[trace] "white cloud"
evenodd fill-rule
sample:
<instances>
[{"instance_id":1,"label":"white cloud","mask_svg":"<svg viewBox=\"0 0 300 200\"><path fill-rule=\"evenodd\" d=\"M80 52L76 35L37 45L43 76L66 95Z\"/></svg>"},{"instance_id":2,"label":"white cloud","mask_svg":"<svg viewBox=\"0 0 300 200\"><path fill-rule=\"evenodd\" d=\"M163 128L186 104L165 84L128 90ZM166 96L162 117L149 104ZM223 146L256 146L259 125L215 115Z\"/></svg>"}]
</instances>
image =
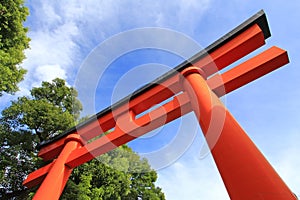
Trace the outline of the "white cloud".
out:
<instances>
[{"instance_id":1,"label":"white cloud","mask_svg":"<svg viewBox=\"0 0 300 200\"><path fill-rule=\"evenodd\" d=\"M73 40L73 36L77 34L77 26L73 23L67 23L69 24L64 24L58 27L53 30L45 31L38 31L30 33L31 40L30 45L31 48L25 53L27 58L24 63L24 67L30 70L39 65L54 64L59 64L67 68L72 64L72 58L74 55L76 49L76 45Z\"/></svg>"},{"instance_id":2,"label":"white cloud","mask_svg":"<svg viewBox=\"0 0 300 200\"><path fill-rule=\"evenodd\" d=\"M50 81L56 78L60 78L65 79L67 78L66 71L63 69L58 65L44 65L42 66L38 66L35 70L35 76L38 78L38 82L45 81Z\"/></svg>"},{"instance_id":3,"label":"white cloud","mask_svg":"<svg viewBox=\"0 0 300 200\"><path fill-rule=\"evenodd\" d=\"M274 149L275 152L272 158L271 162L276 170L288 186L299 198L300 196L300 190L299 186L300 184L300 180L298 175L300 163L300 161L299 157L300 151L298 142L300 139L299 128L298 130L288 131L285 133L285 137L281 137L281 141L280 142L284 147L285 148L278 149Z\"/></svg>"},{"instance_id":4,"label":"white cloud","mask_svg":"<svg viewBox=\"0 0 300 200\"><path fill-rule=\"evenodd\" d=\"M34 81L40 80L33 73L34 69L39 66L46 65L59 65L68 75L67 79L71 82L82 61L85 56L97 45L105 39L124 30L141 27L158 26L173 28L176 30L187 31L193 29L196 22L201 18L200 15L208 9L210 2L209 0L204 0L200 2L189 1L185 2L180 0L167 3L163 2L134 1L74 1L70 2L58 1L48 1L34 2L29 1L31 15L29 17L27 23L30 29L29 36L31 40L30 44L31 48L26 51L27 58L24 62L23 67L27 69L28 73L24 82L20 87L29 89L34 85L40 84ZM192 13L197 11L197 16Z\"/></svg>"},{"instance_id":5,"label":"white cloud","mask_svg":"<svg viewBox=\"0 0 300 200\"><path fill-rule=\"evenodd\" d=\"M200 199L213 200L225 200L229 198L224 185L213 161L210 155L202 160L196 159L182 160L175 163L169 167L163 170L158 171L159 175L157 184L162 187L167 199L183 199L196 200Z\"/></svg>"}]
</instances>

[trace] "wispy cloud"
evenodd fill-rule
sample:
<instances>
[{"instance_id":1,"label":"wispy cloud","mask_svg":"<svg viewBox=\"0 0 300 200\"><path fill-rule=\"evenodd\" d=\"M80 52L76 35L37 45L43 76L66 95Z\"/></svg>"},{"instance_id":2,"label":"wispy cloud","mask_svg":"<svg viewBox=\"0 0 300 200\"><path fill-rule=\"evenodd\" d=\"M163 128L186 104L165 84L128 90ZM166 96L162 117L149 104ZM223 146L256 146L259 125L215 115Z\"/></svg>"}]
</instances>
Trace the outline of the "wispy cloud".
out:
<instances>
[{"instance_id":1,"label":"wispy cloud","mask_svg":"<svg viewBox=\"0 0 300 200\"><path fill-rule=\"evenodd\" d=\"M288 132L284 133L288 136L282 138L281 142L284 147L276 154L272 160L272 162L280 175L286 182L292 191L299 197L300 197L300 191L299 187L300 183L300 179L294 176L299 172L300 161L299 156L299 146L298 141L300 141L300 138L299 129L295 130L292 130Z\"/></svg>"},{"instance_id":2,"label":"wispy cloud","mask_svg":"<svg viewBox=\"0 0 300 200\"><path fill-rule=\"evenodd\" d=\"M159 1L152 2L142 1L74 1L70 2L58 1L27 2L31 13L26 24L30 28L29 37L31 38L30 49L26 51L27 58L22 66L28 70L25 81L21 85L21 89L29 89L34 85L38 85L41 80L34 72L37 67L47 65L60 66L60 69L66 72L68 81L72 83L76 73L82 61L94 47L104 40L113 35L129 29L153 26L158 26L170 28L181 31L192 32L201 15L208 9L211 1L205 0L200 2L190 1L186 2L180 0L167 3ZM192 14L197 12L197 15Z\"/></svg>"},{"instance_id":3,"label":"wispy cloud","mask_svg":"<svg viewBox=\"0 0 300 200\"><path fill-rule=\"evenodd\" d=\"M206 199L218 199L223 200L230 199L212 158L209 154L204 160L189 158L189 160L177 162L167 168L167 169L159 171L159 175L158 184L162 187L166 194L167 199L187 199L191 200Z\"/></svg>"}]
</instances>

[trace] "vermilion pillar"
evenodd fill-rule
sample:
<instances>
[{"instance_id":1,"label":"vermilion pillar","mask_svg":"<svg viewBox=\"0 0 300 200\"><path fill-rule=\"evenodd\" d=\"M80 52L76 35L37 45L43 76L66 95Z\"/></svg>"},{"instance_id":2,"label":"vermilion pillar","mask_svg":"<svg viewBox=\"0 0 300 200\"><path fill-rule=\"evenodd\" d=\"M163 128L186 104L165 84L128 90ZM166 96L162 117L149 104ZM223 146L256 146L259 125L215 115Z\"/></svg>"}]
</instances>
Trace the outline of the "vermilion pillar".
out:
<instances>
[{"instance_id":1,"label":"vermilion pillar","mask_svg":"<svg viewBox=\"0 0 300 200\"><path fill-rule=\"evenodd\" d=\"M79 135L75 134L70 134L65 140L65 145L62 151L56 160L55 160L53 165L49 171L46 177L37 191L33 199L36 200L52 200L59 199L60 196L69 177L73 169L65 165L65 163L70 154L71 153L76 149L83 145L83 143Z\"/></svg>"},{"instance_id":2,"label":"vermilion pillar","mask_svg":"<svg viewBox=\"0 0 300 200\"><path fill-rule=\"evenodd\" d=\"M189 67L182 71L183 79L183 87L188 93L191 101L192 107L200 123L201 128L205 136L218 169L231 199L234 200L257 200L261 199L268 200L274 200L278 199L287 200L297 199L268 162L262 154L218 98L211 90L206 83L203 72L195 67Z\"/></svg>"}]
</instances>

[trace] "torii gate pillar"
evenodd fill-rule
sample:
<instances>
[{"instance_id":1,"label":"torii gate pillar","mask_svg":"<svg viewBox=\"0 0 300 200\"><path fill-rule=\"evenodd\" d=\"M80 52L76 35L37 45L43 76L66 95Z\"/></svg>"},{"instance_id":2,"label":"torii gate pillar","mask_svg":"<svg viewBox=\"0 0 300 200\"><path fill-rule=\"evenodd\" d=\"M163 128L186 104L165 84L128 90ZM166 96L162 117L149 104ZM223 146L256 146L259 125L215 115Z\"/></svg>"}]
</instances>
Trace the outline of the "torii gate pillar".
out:
<instances>
[{"instance_id":1,"label":"torii gate pillar","mask_svg":"<svg viewBox=\"0 0 300 200\"><path fill-rule=\"evenodd\" d=\"M204 73L201 69L194 67L189 67L182 72L184 89L188 92L193 110L196 115L209 146L215 162L222 177L224 183L231 199L255 200L262 199L296 199L293 194L248 136L234 118L225 107L217 96L211 90L207 84ZM221 128L220 134L216 135L212 135L210 130Z\"/></svg>"},{"instance_id":2,"label":"torii gate pillar","mask_svg":"<svg viewBox=\"0 0 300 200\"><path fill-rule=\"evenodd\" d=\"M67 136L64 147L57 159L53 163L47 175L37 191L34 197L34 199L38 199L49 200L59 199L60 196L73 170L73 168L68 167L65 163L69 156L71 152L72 152L76 149L79 148L85 144L78 134L72 134Z\"/></svg>"}]
</instances>

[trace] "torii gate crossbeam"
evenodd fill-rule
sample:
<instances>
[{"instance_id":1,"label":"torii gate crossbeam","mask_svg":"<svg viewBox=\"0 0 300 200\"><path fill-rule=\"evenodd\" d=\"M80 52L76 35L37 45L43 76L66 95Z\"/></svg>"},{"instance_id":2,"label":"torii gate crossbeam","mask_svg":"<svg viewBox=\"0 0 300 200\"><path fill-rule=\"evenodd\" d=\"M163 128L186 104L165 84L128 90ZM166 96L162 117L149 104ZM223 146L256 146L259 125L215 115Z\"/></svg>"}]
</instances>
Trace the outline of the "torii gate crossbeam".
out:
<instances>
[{"instance_id":1,"label":"torii gate crossbeam","mask_svg":"<svg viewBox=\"0 0 300 200\"><path fill-rule=\"evenodd\" d=\"M287 52L277 47L272 47L229 70L220 75L217 72L262 46L270 35L268 24L264 12L260 11L255 15L214 43L177 67L159 78L108 108L98 113L96 119L92 119L78 126L55 138L40 145L39 157L45 160L53 160L51 163L31 173L23 183L28 188L41 184L33 199L58 199L73 168L97 157L150 131L176 119L192 111L196 114L226 188L231 199L273 199L297 199L232 116L218 98L284 65L289 62ZM155 105L169 100L156 109L149 110ZM94 137L100 137L89 143ZM102 133L110 131L106 136Z\"/></svg>"}]
</instances>

